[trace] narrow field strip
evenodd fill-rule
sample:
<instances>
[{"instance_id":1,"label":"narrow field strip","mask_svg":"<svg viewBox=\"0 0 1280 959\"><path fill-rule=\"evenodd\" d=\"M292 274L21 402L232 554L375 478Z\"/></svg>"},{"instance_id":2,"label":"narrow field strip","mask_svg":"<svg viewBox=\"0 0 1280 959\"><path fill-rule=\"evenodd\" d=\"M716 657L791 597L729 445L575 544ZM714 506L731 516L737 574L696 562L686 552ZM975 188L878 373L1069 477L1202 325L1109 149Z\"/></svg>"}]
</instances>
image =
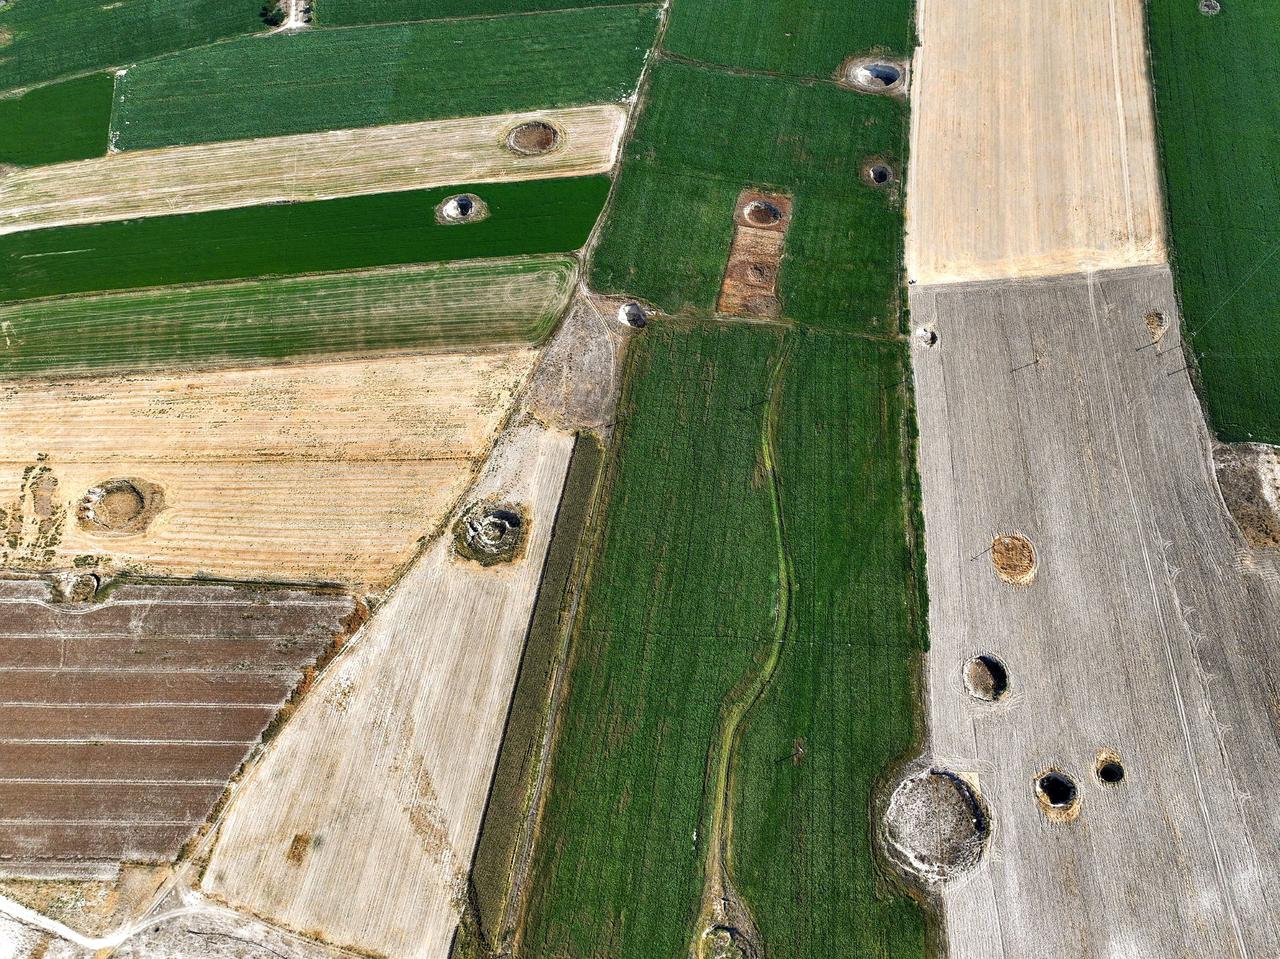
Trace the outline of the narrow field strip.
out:
<instances>
[{"instance_id":1,"label":"narrow field strip","mask_svg":"<svg viewBox=\"0 0 1280 959\"><path fill-rule=\"evenodd\" d=\"M78 293L99 292L459 260L567 252L582 248L607 196L609 177L594 176L520 183L494 183L377 194L291 204L275 204L112 222L74 225L0 236L0 301L16 301ZM465 224L437 223L436 209L449 195L472 192L488 205L489 217Z\"/></svg>"},{"instance_id":2,"label":"narrow field strip","mask_svg":"<svg viewBox=\"0 0 1280 959\"><path fill-rule=\"evenodd\" d=\"M434 19L500 15L514 13L524 14L603 6L635 6L634 0L432 0L429 7L419 0L318 0L315 4L314 22L319 26L351 26L408 22Z\"/></svg>"},{"instance_id":3,"label":"narrow field strip","mask_svg":"<svg viewBox=\"0 0 1280 959\"><path fill-rule=\"evenodd\" d=\"M539 14L349 28L316 29L244 38L189 50L137 64L119 78L112 133L114 145L123 150L251 138L622 101L633 93L659 21L656 5L557 11Z\"/></svg>"},{"instance_id":4,"label":"narrow field strip","mask_svg":"<svg viewBox=\"0 0 1280 959\"><path fill-rule=\"evenodd\" d=\"M480 183L582 176L607 172L612 167L626 118L624 107L607 104L580 108L415 123L114 154L90 160L17 171L0 178L0 234L81 223L170 215L278 202L294 202L435 187L456 183ZM561 134L555 148L541 155L522 155L505 146L506 135L521 124L536 120L552 124ZM5 162L4 140L0 138L0 162ZM7 101L0 100L0 120Z\"/></svg>"},{"instance_id":5,"label":"narrow field strip","mask_svg":"<svg viewBox=\"0 0 1280 959\"><path fill-rule=\"evenodd\" d=\"M305 356L415 350L526 346L542 341L564 310L577 279L577 263L572 257L552 256L503 261L477 261L360 273L345 273L30 301L0 307L0 375L92 373L290 359Z\"/></svg>"}]
</instances>

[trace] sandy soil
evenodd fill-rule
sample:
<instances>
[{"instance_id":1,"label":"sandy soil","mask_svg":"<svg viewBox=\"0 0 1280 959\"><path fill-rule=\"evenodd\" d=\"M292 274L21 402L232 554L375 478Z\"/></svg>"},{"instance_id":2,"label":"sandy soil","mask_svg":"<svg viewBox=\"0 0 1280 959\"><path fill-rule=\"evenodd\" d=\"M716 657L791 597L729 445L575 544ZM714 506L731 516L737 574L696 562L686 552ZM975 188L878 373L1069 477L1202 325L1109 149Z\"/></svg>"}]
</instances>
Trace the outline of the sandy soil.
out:
<instances>
[{"instance_id":1,"label":"sandy soil","mask_svg":"<svg viewBox=\"0 0 1280 959\"><path fill-rule=\"evenodd\" d=\"M1073 3L1028 4L1015 0L923 0L918 9L920 40L912 75L912 120L906 254L909 277L919 283L1051 274L1163 262L1165 246L1141 0L1083 0Z\"/></svg>"},{"instance_id":2,"label":"sandy soil","mask_svg":"<svg viewBox=\"0 0 1280 959\"><path fill-rule=\"evenodd\" d=\"M14 384L0 395L0 519L8 538L0 546L0 565L27 568L68 567L75 556L97 555L107 567L177 575L335 581L373 589L387 584L463 491L536 358L532 349L497 353L403 357L209 373L157 375ZM162 487L165 506L142 534L104 535L77 520L77 506L89 488L115 477L135 477Z\"/></svg>"},{"instance_id":3,"label":"sandy soil","mask_svg":"<svg viewBox=\"0 0 1280 959\"><path fill-rule=\"evenodd\" d=\"M205 890L300 932L396 958L445 956L461 908L466 878L551 529L573 443L572 436L527 424L507 431L467 501L491 496L526 505L530 519L527 548L512 565L486 568L451 555L451 537L440 537L398 584L390 599L321 681L232 801L204 879Z\"/></svg>"},{"instance_id":4,"label":"sandy soil","mask_svg":"<svg viewBox=\"0 0 1280 959\"><path fill-rule=\"evenodd\" d=\"M250 205L426 188L451 184L525 180L601 173L612 167L626 119L624 107L608 104L578 108L425 122L114 154L96 159L20 170L0 179L0 234L68 224L162 215ZM521 155L505 147L506 132L529 119L544 119L563 132L556 149L542 155Z\"/></svg>"},{"instance_id":5,"label":"sandy soil","mask_svg":"<svg viewBox=\"0 0 1280 959\"><path fill-rule=\"evenodd\" d=\"M1157 267L1086 276L916 288L910 301L913 320L937 329L937 345L913 344L928 563L930 633L927 706L934 756L976 782L990 806L994 826L987 861L966 879L942 892L951 959L1013 959L1034 954L1161 959L1174 956L1261 957L1280 952L1280 862L1274 852L1280 825L1271 796L1280 771L1275 709L1280 697L1280 568L1274 552L1250 549L1226 510L1215 479L1211 442L1185 366L1169 269ZM1035 545L1039 570L1029 586L1001 582L987 553L994 536L1018 529ZM969 696L962 681L965 660L986 651L1008 665L1010 693L995 704ZM1033 777L1051 767L1073 777L1080 793L1076 816L1054 821L1035 799ZM1117 755L1126 769L1123 783L1105 786L1094 776L1098 756ZM1153 348L1144 316L1154 307L1170 321L1159 350Z\"/></svg>"}]
</instances>

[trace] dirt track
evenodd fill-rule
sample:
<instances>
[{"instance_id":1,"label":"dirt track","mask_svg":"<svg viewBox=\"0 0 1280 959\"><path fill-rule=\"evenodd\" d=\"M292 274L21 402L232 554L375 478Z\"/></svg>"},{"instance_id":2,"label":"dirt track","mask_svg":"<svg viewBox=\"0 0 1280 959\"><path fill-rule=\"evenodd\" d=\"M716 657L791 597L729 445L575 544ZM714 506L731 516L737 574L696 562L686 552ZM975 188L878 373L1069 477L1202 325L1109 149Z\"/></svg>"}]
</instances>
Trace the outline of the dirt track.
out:
<instances>
[{"instance_id":1,"label":"dirt track","mask_svg":"<svg viewBox=\"0 0 1280 959\"><path fill-rule=\"evenodd\" d=\"M1280 569L1275 558L1247 550L1217 492L1208 437L1178 343L1177 313L1166 267L1058 279L914 288L912 322L936 328L937 345L913 344L930 591L929 723L936 759L974 777L991 807L994 829L987 862L945 894L945 924L952 959L1063 955L1164 959L1175 956L1264 957L1280 952L1280 823L1272 797L1280 768L1274 709L1280 698ZM1039 567L1032 586L1014 586L997 579L987 550L995 536L1014 531L1035 545ZM1073 822L1050 822L1033 796L1032 777L1052 765L1075 778L1083 801ZM967 658L992 652L1008 666L1011 694L994 706L969 697L960 676ZM1114 750L1127 770L1122 784L1104 787L1093 775L1095 759L1100 750ZM1144 318L1154 308L1173 324L1156 348Z\"/></svg>"}]
</instances>

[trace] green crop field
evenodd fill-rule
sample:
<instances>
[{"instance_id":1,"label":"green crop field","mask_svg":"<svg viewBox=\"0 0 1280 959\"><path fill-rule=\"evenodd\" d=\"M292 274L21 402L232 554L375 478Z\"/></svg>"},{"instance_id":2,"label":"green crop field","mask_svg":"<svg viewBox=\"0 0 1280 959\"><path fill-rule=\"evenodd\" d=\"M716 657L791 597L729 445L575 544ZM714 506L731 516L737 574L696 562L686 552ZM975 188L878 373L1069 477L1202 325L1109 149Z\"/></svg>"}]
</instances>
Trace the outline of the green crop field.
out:
<instances>
[{"instance_id":1,"label":"green crop field","mask_svg":"<svg viewBox=\"0 0 1280 959\"><path fill-rule=\"evenodd\" d=\"M480 19L339 29L312 29L298 33L244 38L156 59L130 70L119 85L123 100L117 107L113 129L121 149L302 133L323 130L624 100L633 91L657 26L657 7L604 8Z\"/></svg>"},{"instance_id":2,"label":"green crop field","mask_svg":"<svg viewBox=\"0 0 1280 959\"><path fill-rule=\"evenodd\" d=\"M533 344L545 338L568 302L576 275L576 261L567 255L504 261L478 261L360 273L344 273L40 300L0 305L0 374L65 373L194 365L214 361L263 360L349 352Z\"/></svg>"},{"instance_id":3,"label":"green crop field","mask_svg":"<svg viewBox=\"0 0 1280 959\"><path fill-rule=\"evenodd\" d=\"M902 220L897 190L867 186L858 175L864 159L875 155L900 170L906 148L905 110L895 99L863 95L828 84L807 84L779 78L735 75L664 60L655 66L640 119L628 147L591 273L593 287L643 298L669 312L712 309L715 305L731 239L735 199L744 187L763 187L793 195L794 209L778 283L784 314L838 329L881 330L895 329L901 266Z\"/></svg>"},{"instance_id":4,"label":"green crop field","mask_svg":"<svg viewBox=\"0 0 1280 959\"><path fill-rule=\"evenodd\" d=\"M672 53L708 63L800 77L827 78L833 76L847 57L874 51L909 56L913 42L911 4L905 0L866 4L834 3L817 0L681 0L673 4L663 46Z\"/></svg>"},{"instance_id":5,"label":"green crop field","mask_svg":"<svg viewBox=\"0 0 1280 959\"><path fill-rule=\"evenodd\" d=\"M24 94L0 98L0 164L37 165L84 159L104 155L107 151L114 82L112 74L98 73L33 89Z\"/></svg>"},{"instance_id":6,"label":"green crop field","mask_svg":"<svg viewBox=\"0 0 1280 959\"><path fill-rule=\"evenodd\" d=\"M599 176L378 194L305 203L268 205L181 215L63 227L0 236L0 301L13 301L69 294L366 268L391 265L571 251L583 246L608 192L609 178ZM491 213L487 220L461 225L440 225L434 220L434 209L446 196L472 190L489 205Z\"/></svg>"},{"instance_id":7,"label":"green crop field","mask_svg":"<svg viewBox=\"0 0 1280 959\"><path fill-rule=\"evenodd\" d=\"M899 346L857 337L736 325L663 326L648 330L631 359L608 480L606 523L574 642L574 662L539 846L523 949L529 957L598 956L674 959L688 955L700 906L710 804L708 768L723 709L781 646L771 684L746 716L732 781L745 785L736 797L731 872L774 955L922 956L925 921L913 903L876 885L867 819L869 790L887 760L909 747L915 726L908 678L921 644L902 471L903 363ZM769 416L776 418L776 466L761 452ZM792 570L789 604L782 599L781 553Z\"/></svg>"},{"instance_id":8,"label":"green crop field","mask_svg":"<svg viewBox=\"0 0 1280 959\"><path fill-rule=\"evenodd\" d=\"M268 29L259 16L264 0L117 0L107 3L97 0L16 0L0 6L0 35L10 39L0 47L0 90L51 81L68 75L126 65L137 60L239 34Z\"/></svg>"},{"instance_id":9,"label":"green crop field","mask_svg":"<svg viewBox=\"0 0 1280 959\"><path fill-rule=\"evenodd\" d=\"M1271 344L1280 325L1280 130L1280 6L1270 0L1234 0L1211 18L1199 13L1196 3L1152 0L1147 6L1157 109L1178 288L1184 315L1184 332L1195 354L1200 381L1212 425L1222 439L1280 443L1280 355Z\"/></svg>"},{"instance_id":10,"label":"green crop field","mask_svg":"<svg viewBox=\"0 0 1280 959\"><path fill-rule=\"evenodd\" d=\"M635 0L480 0L358 0L316 0L314 21L317 25L336 26L415 21L455 17L481 16L603 6L630 5Z\"/></svg>"}]
</instances>

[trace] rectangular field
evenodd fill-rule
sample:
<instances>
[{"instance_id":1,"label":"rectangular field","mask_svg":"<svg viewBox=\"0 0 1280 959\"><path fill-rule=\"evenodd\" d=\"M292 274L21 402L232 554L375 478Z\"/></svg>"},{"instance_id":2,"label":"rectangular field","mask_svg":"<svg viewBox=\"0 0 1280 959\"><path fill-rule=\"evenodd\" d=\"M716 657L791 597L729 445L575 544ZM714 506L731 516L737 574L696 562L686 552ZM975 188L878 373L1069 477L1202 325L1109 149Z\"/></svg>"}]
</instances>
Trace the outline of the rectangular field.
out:
<instances>
[{"instance_id":1,"label":"rectangular field","mask_svg":"<svg viewBox=\"0 0 1280 959\"><path fill-rule=\"evenodd\" d=\"M0 165L28 166L59 163L103 156L107 151L114 82L113 75L98 73L37 88L21 94L0 97ZM16 172L0 179L0 196L7 192Z\"/></svg>"},{"instance_id":2,"label":"rectangular field","mask_svg":"<svg viewBox=\"0 0 1280 959\"><path fill-rule=\"evenodd\" d=\"M1176 279L1185 321L1185 336L1195 353L1201 390L1213 428L1222 440L1280 443L1280 355L1271 347L1280 311L1280 184L1275 165L1280 139L1280 57L1274 39L1280 32L1280 6L1261 0L1228 3L1212 18L1200 13L1196 4L1154 0L1146 6Z\"/></svg>"},{"instance_id":3,"label":"rectangular field","mask_svg":"<svg viewBox=\"0 0 1280 959\"><path fill-rule=\"evenodd\" d=\"M654 67L634 133L631 137L591 270L592 288L640 297L669 312L714 309L730 247L737 195L746 187L792 196L795 204L778 281L783 316L827 327L881 331L895 329L901 255L901 217L895 186L875 187L861 180L860 168L872 156L897 169L906 147L903 105L892 98L865 96L830 85L808 85L780 78L736 75L663 60Z\"/></svg>"},{"instance_id":4,"label":"rectangular field","mask_svg":"<svg viewBox=\"0 0 1280 959\"><path fill-rule=\"evenodd\" d=\"M0 59L0 90L48 82L67 75L120 66L161 53L212 42L229 36L267 29L260 17L261 0L116 0L107 4L97 0L19 0L0 8L0 32L10 38Z\"/></svg>"},{"instance_id":5,"label":"rectangular field","mask_svg":"<svg viewBox=\"0 0 1280 959\"><path fill-rule=\"evenodd\" d=\"M322 0L317 5L314 17L315 24L323 26L350 26L380 23L393 23L434 19L523 13L603 6L625 6L634 4L634 0L432 0L426 3L421 0Z\"/></svg>"},{"instance_id":6,"label":"rectangular field","mask_svg":"<svg viewBox=\"0 0 1280 959\"><path fill-rule=\"evenodd\" d=\"M82 223L176 214L281 202L296 202L469 183L574 177L607 172L613 164L627 112L613 104L561 110L436 121L197 146L112 154L95 160L13 172L0 180L0 234ZM506 147L505 136L518 125L537 120L554 125L561 135L554 149L542 155L524 156ZM8 102L0 99L0 120ZM105 152L104 132L98 151Z\"/></svg>"},{"instance_id":7,"label":"rectangular field","mask_svg":"<svg viewBox=\"0 0 1280 959\"><path fill-rule=\"evenodd\" d=\"M771 955L924 955L923 916L910 900L885 893L877 881L867 819L872 785L888 760L910 747L915 712L910 693L913 658L922 649L903 492L903 363L898 347L860 338L743 325L650 328L632 356L610 471L606 523L574 639L572 671L540 834L522 947L528 957L583 955L677 959L696 941L712 795L708 766L720 719L777 643L777 615L786 615L780 659L763 697L747 714L735 765L730 875L752 912ZM761 442L771 408L776 412L781 512L773 513ZM795 573L792 599L781 603L780 549ZM804 760L793 762L799 740Z\"/></svg>"},{"instance_id":8,"label":"rectangular field","mask_svg":"<svg viewBox=\"0 0 1280 959\"><path fill-rule=\"evenodd\" d=\"M633 92L657 27L656 6L633 6L354 28L317 29L245 38L162 57L131 68L120 80L113 129L116 145L122 150L303 133L326 130L622 101Z\"/></svg>"},{"instance_id":9,"label":"rectangular field","mask_svg":"<svg viewBox=\"0 0 1280 959\"><path fill-rule=\"evenodd\" d=\"M401 192L53 228L0 236L0 301L16 301L61 295L453 260L572 251L583 246L609 191L610 179L599 176L523 183L497 183ZM461 225L437 223L435 209L448 195L474 192L488 205L489 218Z\"/></svg>"},{"instance_id":10,"label":"rectangular field","mask_svg":"<svg viewBox=\"0 0 1280 959\"><path fill-rule=\"evenodd\" d=\"M543 340L565 309L577 277L577 261L568 256L552 256L411 267L27 301L0 306L0 375L75 374L279 360L305 356L533 345Z\"/></svg>"},{"instance_id":11,"label":"rectangular field","mask_svg":"<svg viewBox=\"0 0 1280 959\"><path fill-rule=\"evenodd\" d=\"M1014 0L920 0L920 41L912 71L912 147L908 194L906 260L910 278L921 284L1002 277L1048 275L1164 262L1166 256L1163 217L1143 28L1143 0L1096 0L1033 6Z\"/></svg>"},{"instance_id":12,"label":"rectangular field","mask_svg":"<svg viewBox=\"0 0 1280 959\"><path fill-rule=\"evenodd\" d=\"M533 349L500 352L397 357L244 370L11 383L0 398L0 509L7 538L0 546L0 566L45 569L80 562L110 570L128 568L149 574L342 582L365 588L382 588L415 553L419 538L433 531L466 485L534 362ZM142 532L121 536L104 535L79 517L79 505L89 490L115 477L159 485L165 506ZM208 656L235 656L234 650L211 647ZM23 646L28 657L41 651Z\"/></svg>"}]
</instances>

